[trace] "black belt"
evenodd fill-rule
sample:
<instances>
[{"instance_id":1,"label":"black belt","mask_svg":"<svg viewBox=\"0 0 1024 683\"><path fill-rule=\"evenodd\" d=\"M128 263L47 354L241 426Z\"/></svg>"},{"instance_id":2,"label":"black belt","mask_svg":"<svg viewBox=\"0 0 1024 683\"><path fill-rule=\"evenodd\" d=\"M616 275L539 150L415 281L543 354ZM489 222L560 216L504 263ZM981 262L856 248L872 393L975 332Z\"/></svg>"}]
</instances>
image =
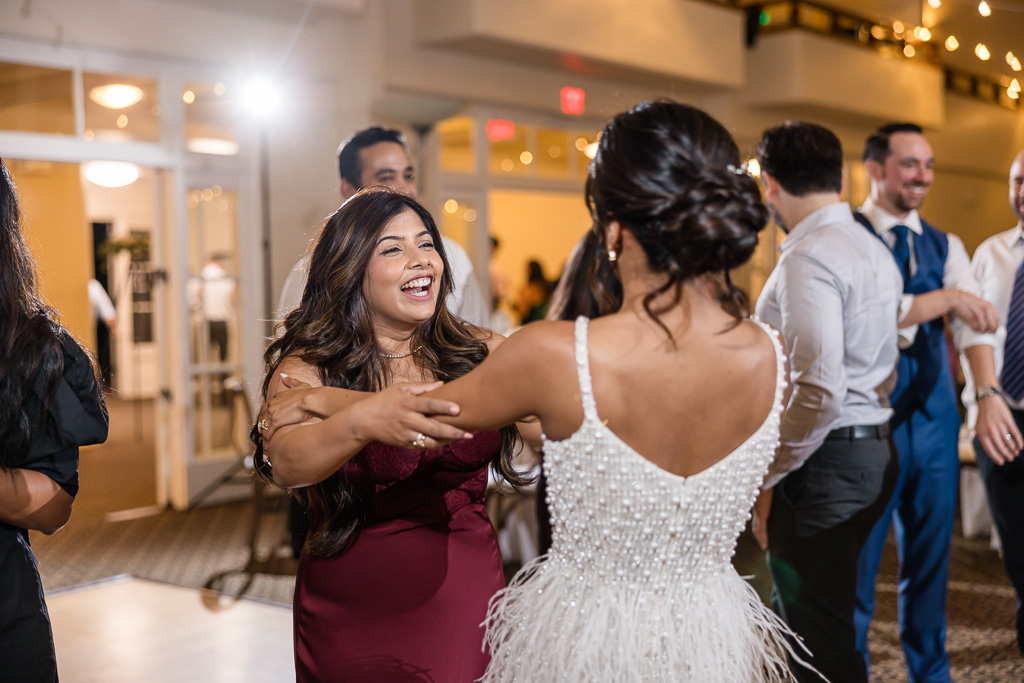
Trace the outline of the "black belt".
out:
<instances>
[{"instance_id":1,"label":"black belt","mask_svg":"<svg viewBox=\"0 0 1024 683\"><path fill-rule=\"evenodd\" d=\"M884 439L890 435L890 427L888 423L878 425L873 425L867 426L861 425L838 428L830 431L826 437L826 440L853 440L874 438L875 439Z\"/></svg>"}]
</instances>

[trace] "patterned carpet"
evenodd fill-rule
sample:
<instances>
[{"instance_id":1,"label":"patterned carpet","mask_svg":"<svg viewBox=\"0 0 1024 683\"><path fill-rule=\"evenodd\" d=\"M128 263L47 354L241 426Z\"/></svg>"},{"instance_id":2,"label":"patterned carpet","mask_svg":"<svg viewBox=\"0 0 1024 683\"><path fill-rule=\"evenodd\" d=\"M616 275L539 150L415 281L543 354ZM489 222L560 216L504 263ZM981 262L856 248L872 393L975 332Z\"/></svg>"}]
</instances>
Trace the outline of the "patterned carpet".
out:
<instances>
[{"instance_id":1,"label":"patterned carpet","mask_svg":"<svg viewBox=\"0 0 1024 683\"><path fill-rule=\"evenodd\" d=\"M110 444L83 451L81 467L82 489L70 524L55 536L32 535L45 586L48 591L124 574L185 586L202 587L222 573L242 569L250 562L250 536L255 507L246 502L181 512L153 509L155 484L152 438L152 409L139 411L135 405L111 400L114 430ZM948 605L949 630L947 641L955 682L1018 683L1024 680L1024 663L1016 649L1013 626L1014 596L997 554L990 550L987 539L964 539L958 529L954 537ZM878 613L871 632L873 683L906 682L896 623L896 554L891 542L882 561L878 597ZM245 592L247 596L290 604L294 581L291 576L256 574ZM736 558L737 568L765 595L769 584L763 558L751 538L743 536ZM257 545L259 557L272 556L284 537L284 514L264 514ZM245 573L228 573L217 587L232 595L243 589L248 577ZM287 571L290 564L282 559L277 568Z\"/></svg>"}]
</instances>

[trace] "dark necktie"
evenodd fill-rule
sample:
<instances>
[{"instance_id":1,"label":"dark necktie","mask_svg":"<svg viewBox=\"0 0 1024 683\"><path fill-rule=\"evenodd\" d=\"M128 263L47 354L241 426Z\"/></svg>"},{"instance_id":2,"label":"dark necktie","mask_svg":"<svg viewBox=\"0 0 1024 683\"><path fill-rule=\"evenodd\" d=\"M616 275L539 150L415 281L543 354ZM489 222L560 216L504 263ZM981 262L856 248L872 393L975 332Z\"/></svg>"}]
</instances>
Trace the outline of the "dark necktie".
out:
<instances>
[{"instance_id":1,"label":"dark necktie","mask_svg":"<svg viewBox=\"0 0 1024 683\"><path fill-rule=\"evenodd\" d=\"M1017 270L1009 306L1006 317L1006 338L1004 348L1004 360L1000 380L1004 392L1015 402L1019 402L1024 396L1024 260Z\"/></svg>"},{"instance_id":2,"label":"dark necktie","mask_svg":"<svg viewBox=\"0 0 1024 683\"><path fill-rule=\"evenodd\" d=\"M908 227L904 225L896 225L891 229L896 239L892 248L892 252L903 277L905 288L910 278L910 252L908 238Z\"/></svg>"}]
</instances>

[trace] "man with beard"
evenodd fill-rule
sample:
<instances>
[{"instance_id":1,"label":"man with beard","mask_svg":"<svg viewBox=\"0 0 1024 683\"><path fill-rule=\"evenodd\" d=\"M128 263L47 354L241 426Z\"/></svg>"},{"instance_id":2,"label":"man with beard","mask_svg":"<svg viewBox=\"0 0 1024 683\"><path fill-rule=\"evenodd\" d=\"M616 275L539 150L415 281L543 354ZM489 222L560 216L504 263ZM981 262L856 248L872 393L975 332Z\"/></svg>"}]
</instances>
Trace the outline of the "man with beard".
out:
<instances>
[{"instance_id":1,"label":"man with beard","mask_svg":"<svg viewBox=\"0 0 1024 683\"><path fill-rule=\"evenodd\" d=\"M1016 458L1024 444L1020 433L1024 428L1024 150L1020 150L1012 163L1009 176L1010 204L1018 219L1017 226L987 239L976 250L971 266L984 298L993 303L1005 325L998 333L965 350L971 372L965 367L966 384L962 398L968 412L968 424L976 430L974 443L978 468L984 483L993 519L1001 540L1004 565L1017 596L1016 620L1017 646L1024 656L1024 561L1024 458ZM975 358L990 348L994 348L993 363L979 363Z\"/></svg>"},{"instance_id":2,"label":"man with beard","mask_svg":"<svg viewBox=\"0 0 1024 683\"><path fill-rule=\"evenodd\" d=\"M957 348L972 346L972 329L988 334L998 327L998 317L992 305L972 295L979 291L962 240L929 226L917 213L934 180L932 149L917 125L902 123L883 126L866 141L863 157L870 181L870 195L854 217L888 246L904 278L902 311L917 308L917 319L927 321L901 330L897 384L891 396L893 435L899 455L900 473L893 496L860 554L856 612L857 648L868 663L868 631L874 608L876 578L891 519L901 560L898 600L901 637L910 682L951 680L945 646L946 617L945 612L949 557L958 484L958 434L960 421L946 343L943 316L947 315Z\"/></svg>"},{"instance_id":3,"label":"man with beard","mask_svg":"<svg viewBox=\"0 0 1024 683\"><path fill-rule=\"evenodd\" d=\"M833 683L867 683L867 666L855 647L854 613L857 587L857 558L868 536L887 505L897 479L897 455L890 435L888 395L899 356L897 322L902 286L901 276L887 248L855 221L849 205L840 200L843 172L842 144L830 130L809 123L791 122L765 132L758 148L765 198L777 224L788 234L780 247L780 258L755 306L758 317L779 329L789 349L793 390L781 427L781 446L755 506L753 529L758 541L767 549L769 566L774 582L772 606L801 639L812 657L808 663ZM794 663L794 672L800 681L821 681L818 673Z\"/></svg>"}]
</instances>

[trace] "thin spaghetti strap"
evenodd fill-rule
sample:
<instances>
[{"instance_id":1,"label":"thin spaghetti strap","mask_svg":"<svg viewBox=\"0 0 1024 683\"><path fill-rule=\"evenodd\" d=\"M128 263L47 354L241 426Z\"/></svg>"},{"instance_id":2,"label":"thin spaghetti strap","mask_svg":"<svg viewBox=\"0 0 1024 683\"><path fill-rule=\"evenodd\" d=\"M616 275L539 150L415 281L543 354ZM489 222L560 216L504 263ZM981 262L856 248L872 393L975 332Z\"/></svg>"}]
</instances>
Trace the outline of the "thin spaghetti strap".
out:
<instances>
[{"instance_id":1,"label":"thin spaghetti strap","mask_svg":"<svg viewBox=\"0 0 1024 683\"><path fill-rule=\"evenodd\" d=\"M786 354L781 340L781 336L780 332L770 325L752 316L750 320L758 325L762 328L772 341L776 356L777 364L776 387L773 409L777 410L781 408L786 388L788 385L788 377L786 374Z\"/></svg>"},{"instance_id":2,"label":"thin spaghetti strap","mask_svg":"<svg viewBox=\"0 0 1024 683\"><path fill-rule=\"evenodd\" d=\"M575 322L575 354L580 392L585 418L599 420L598 416L596 402L594 397L589 362L588 337L588 330L589 318L580 315Z\"/></svg>"}]
</instances>

